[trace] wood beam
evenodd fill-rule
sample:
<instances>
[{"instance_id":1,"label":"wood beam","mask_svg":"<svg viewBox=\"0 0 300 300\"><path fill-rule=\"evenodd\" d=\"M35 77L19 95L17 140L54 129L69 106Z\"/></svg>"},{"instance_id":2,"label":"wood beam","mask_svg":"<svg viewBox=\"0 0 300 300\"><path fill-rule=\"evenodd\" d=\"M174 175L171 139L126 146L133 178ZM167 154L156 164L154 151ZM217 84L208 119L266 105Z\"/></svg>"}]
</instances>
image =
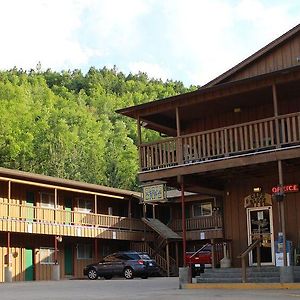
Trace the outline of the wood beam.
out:
<instances>
[{"instance_id":1,"label":"wood beam","mask_svg":"<svg viewBox=\"0 0 300 300\"><path fill-rule=\"evenodd\" d=\"M255 153L251 155L247 155L227 158L222 160L214 161L208 161L204 163L197 163L190 165L184 165L181 167L175 166L177 167L166 169L161 169L147 172L139 173L139 179L141 182L155 180L164 180L167 178L175 177L181 175L195 174L227 169L247 166L271 162L288 159L299 158L299 152L300 146L289 149L278 149L268 152Z\"/></svg>"},{"instance_id":2,"label":"wood beam","mask_svg":"<svg viewBox=\"0 0 300 300\"><path fill-rule=\"evenodd\" d=\"M151 129L167 134L170 136L176 136L177 134L177 133L176 129L159 124L149 120L147 119L141 118L139 119L143 122L145 122L150 125L151 125Z\"/></svg>"},{"instance_id":3,"label":"wood beam","mask_svg":"<svg viewBox=\"0 0 300 300\"><path fill-rule=\"evenodd\" d=\"M64 186L59 186L48 184L38 183L33 181L23 180L5 177L1 177L0 175L0 180L10 182L20 183L22 184L35 186L47 188L51 189L55 188L58 190L70 191L73 192L85 194L95 195L112 198L123 199L125 198L122 196L115 195L102 193L89 191L80 189L63 187Z\"/></svg>"}]
</instances>

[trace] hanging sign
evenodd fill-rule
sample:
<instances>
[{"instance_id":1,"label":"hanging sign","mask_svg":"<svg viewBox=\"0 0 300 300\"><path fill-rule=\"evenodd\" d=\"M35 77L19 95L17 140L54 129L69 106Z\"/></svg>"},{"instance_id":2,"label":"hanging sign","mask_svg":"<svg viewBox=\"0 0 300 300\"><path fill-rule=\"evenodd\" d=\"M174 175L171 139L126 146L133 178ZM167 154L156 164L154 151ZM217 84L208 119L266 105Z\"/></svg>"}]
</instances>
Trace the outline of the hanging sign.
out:
<instances>
[{"instance_id":1,"label":"hanging sign","mask_svg":"<svg viewBox=\"0 0 300 300\"><path fill-rule=\"evenodd\" d=\"M144 202L163 201L167 200L166 199L166 184L162 183L164 184L159 184L143 186L143 198Z\"/></svg>"},{"instance_id":2,"label":"hanging sign","mask_svg":"<svg viewBox=\"0 0 300 300\"><path fill-rule=\"evenodd\" d=\"M285 192L283 193L299 192L299 184L288 184L290 185L285 185L281 187L280 186L276 186L272 188L272 192L273 194L278 193L281 191Z\"/></svg>"}]
</instances>

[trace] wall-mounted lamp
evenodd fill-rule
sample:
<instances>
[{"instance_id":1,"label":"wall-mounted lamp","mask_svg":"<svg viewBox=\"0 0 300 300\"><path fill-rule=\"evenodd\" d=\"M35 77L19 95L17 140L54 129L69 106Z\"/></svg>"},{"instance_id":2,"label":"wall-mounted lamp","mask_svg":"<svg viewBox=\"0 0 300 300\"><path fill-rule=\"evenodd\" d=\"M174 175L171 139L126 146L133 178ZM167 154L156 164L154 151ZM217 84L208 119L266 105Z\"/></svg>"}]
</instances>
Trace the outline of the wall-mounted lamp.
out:
<instances>
[{"instance_id":1,"label":"wall-mounted lamp","mask_svg":"<svg viewBox=\"0 0 300 300\"><path fill-rule=\"evenodd\" d=\"M258 193L262 191L262 188L260 187L254 187L253 190L253 192Z\"/></svg>"},{"instance_id":2,"label":"wall-mounted lamp","mask_svg":"<svg viewBox=\"0 0 300 300\"><path fill-rule=\"evenodd\" d=\"M240 113L241 112L241 108L237 107L235 108L234 109L234 113Z\"/></svg>"}]
</instances>

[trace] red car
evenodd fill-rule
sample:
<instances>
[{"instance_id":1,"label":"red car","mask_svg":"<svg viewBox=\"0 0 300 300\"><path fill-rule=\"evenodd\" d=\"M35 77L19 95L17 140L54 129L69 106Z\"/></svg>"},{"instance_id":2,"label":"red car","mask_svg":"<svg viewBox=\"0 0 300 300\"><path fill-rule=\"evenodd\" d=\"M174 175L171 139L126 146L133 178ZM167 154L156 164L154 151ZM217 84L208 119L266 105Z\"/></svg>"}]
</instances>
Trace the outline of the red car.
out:
<instances>
[{"instance_id":1,"label":"red car","mask_svg":"<svg viewBox=\"0 0 300 300\"><path fill-rule=\"evenodd\" d=\"M192 277L199 276L201 272L202 274L204 271L205 267L210 267L212 263L212 257L211 244L207 244L195 252L186 252L186 261L187 265L191 266L192 276ZM217 263L219 263L219 260L222 256L220 247L217 247L216 252Z\"/></svg>"}]
</instances>

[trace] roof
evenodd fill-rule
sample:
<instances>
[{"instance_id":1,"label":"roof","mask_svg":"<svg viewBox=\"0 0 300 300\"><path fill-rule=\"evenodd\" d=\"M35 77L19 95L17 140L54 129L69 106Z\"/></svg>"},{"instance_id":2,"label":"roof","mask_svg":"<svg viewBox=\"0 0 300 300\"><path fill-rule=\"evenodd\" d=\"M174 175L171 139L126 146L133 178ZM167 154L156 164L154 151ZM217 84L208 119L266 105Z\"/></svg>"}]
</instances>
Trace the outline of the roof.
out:
<instances>
[{"instance_id":1,"label":"roof","mask_svg":"<svg viewBox=\"0 0 300 300\"><path fill-rule=\"evenodd\" d=\"M172 103L175 106L181 107L189 105L190 99L195 99L196 96L200 101L200 97L210 93L213 95L217 91L223 91L221 92L229 91L233 88L237 87L246 86L252 82L264 82L266 79L284 75L291 73L300 71L300 65L295 67L291 67L287 69L283 69L268 73L259 75L253 77L242 79L235 81L231 82L227 82L220 84L211 86L203 87L195 91L190 92L173 96L166 98L160 99L142 104L137 105L117 110L116 112L132 118L136 118L137 120L138 115L142 115L143 111L151 107L151 112L154 113L157 111L162 111L166 109L166 104Z\"/></svg>"},{"instance_id":2,"label":"roof","mask_svg":"<svg viewBox=\"0 0 300 300\"><path fill-rule=\"evenodd\" d=\"M132 191L99 185L72 180L65 179L49 176L38 174L31 173L17 170L4 168L0 167L0 176L4 177L8 177L21 180L30 181L46 184L59 186L64 187L70 187L74 189L82 189L97 193L101 193L109 195L113 195L122 196L125 198L132 197L140 199L141 195L139 192Z\"/></svg>"},{"instance_id":3,"label":"roof","mask_svg":"<svg viewBox=\"0 0 300 300\"><path fill-rule=\"evenodd\" d=\"M275 48L282 44L300 32L300 24L299 24L282 35L278 38L274 40L270 43L253 54L235 66L214 79L209 82L202 87L210 87L220 83L235 73L236 73L242 69L260 58L268 53L269 53Z\"/></svg>"}]
</instances>

